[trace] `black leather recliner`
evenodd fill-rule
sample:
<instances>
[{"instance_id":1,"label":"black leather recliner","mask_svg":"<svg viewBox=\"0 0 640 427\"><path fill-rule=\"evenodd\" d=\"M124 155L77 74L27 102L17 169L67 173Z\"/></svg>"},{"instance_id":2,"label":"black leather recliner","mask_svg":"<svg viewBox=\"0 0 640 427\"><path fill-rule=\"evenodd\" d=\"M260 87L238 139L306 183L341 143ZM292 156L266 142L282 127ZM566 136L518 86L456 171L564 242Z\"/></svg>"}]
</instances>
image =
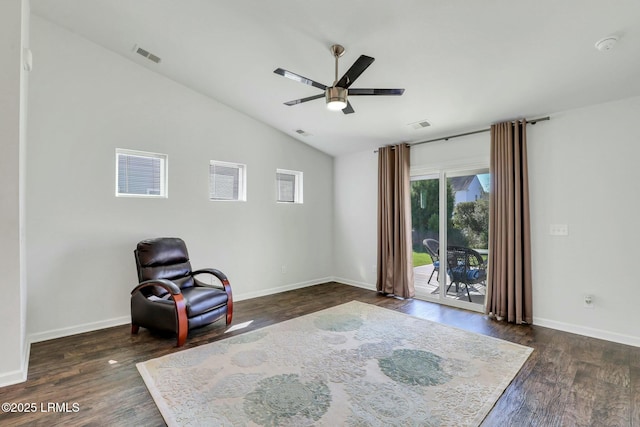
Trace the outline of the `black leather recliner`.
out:
<instances>
[{"instance_id":1,"label":"black leather recliner","mask_svg":"<svg viewBox=\"0 0 640 427\"><path fill-rule=\"evenodd\" d=\"M141 241L134 252L136 261L139 283L131 293L131 302L132 334L136 334L140 326L153 330L174 331L177 335L177 347L182 346L186 341L188 330L207 325L225 316L227 325L232 322L233 304L231 287L225 274L215 269L203 269L192 271L186 246L181 238L156 238ZM218 286L206 284L196 279L199 274L208 274L217 278Z\"/></svg>"}]
</instances>

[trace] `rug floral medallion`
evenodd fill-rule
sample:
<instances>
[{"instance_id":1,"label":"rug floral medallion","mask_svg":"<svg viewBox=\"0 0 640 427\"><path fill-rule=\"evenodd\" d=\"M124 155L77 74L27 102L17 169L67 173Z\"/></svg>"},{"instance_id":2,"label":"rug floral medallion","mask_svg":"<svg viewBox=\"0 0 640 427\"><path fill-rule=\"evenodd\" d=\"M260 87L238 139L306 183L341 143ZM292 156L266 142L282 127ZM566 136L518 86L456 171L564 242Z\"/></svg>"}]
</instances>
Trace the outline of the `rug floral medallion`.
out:
<instances>
[{"instance_id":1,"label":"rug floral medallion","mask_svg":"<svg viewBox=\"0 0 640 427\"><path fill-rule=\"evenodd\" d=\"M534 349L498 339L469 332L368 304L353 301L345 304L240 335L138 364L138 369L166 422L170 426L475 426L480 424Z\"/></svg>"}]
</instances>

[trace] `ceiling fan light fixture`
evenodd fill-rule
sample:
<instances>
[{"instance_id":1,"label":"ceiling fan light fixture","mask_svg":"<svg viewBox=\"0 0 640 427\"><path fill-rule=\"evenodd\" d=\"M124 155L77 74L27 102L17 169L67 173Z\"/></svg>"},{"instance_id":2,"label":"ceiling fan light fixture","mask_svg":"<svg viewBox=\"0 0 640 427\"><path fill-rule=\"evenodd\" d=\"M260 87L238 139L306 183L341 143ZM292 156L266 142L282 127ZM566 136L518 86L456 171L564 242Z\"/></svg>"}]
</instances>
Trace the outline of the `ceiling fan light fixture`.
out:
<instances>
[{"instance_id":1,"label":"ceiling fan light fixture","mask_svg":"<svg viewBox=\"0 0 640 427\"><path fill-rule=\"evenodd\" d=\"M339 111L347 107L347 98L348 90L345 88L335 86L333 87L328 87L326 90L326 105L329 110L335 111Z\"/></svg>"}]
</instances>

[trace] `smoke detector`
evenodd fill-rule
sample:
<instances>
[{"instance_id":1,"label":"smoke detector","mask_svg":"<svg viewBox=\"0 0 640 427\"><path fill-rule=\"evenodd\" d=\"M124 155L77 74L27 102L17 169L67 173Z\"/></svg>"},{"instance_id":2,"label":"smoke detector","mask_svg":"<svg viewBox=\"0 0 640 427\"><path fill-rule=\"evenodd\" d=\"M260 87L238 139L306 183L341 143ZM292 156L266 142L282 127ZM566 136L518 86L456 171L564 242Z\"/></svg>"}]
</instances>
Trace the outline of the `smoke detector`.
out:
<instances>
[{"instance_id":1,"label":"smoke detector","mask_svg":"<svg viewBox=\"0 0 640 427\"><path fill-rule=\"evenodd\" d=\"M618 37L614 36L609 36L600 40L595 43L595 48L599 50L599 51L606 52L612 50L616 44L618 40Z\"/></svg>"}]
</instances>

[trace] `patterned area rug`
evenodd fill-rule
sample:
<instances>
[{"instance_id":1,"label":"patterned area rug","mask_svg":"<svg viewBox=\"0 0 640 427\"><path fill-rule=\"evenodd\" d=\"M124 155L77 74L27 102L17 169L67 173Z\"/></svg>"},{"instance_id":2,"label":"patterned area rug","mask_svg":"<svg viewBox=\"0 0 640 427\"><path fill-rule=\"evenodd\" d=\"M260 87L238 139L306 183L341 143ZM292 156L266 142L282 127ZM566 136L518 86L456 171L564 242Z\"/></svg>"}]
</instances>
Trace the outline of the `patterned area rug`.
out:
<instances>
[{"instance_id":1,"label":"patterned area rug","mask_svg":"<svg viewBox=\"0 0 640 427\"><path fill-rule=\"evenodd\" d=\"M136 364L168 426L452 426L475 426L480 424L534 349L501 340L461 330L372 305L353 301L342 305L216 342Z\"/></svg>"}]
</instances>

